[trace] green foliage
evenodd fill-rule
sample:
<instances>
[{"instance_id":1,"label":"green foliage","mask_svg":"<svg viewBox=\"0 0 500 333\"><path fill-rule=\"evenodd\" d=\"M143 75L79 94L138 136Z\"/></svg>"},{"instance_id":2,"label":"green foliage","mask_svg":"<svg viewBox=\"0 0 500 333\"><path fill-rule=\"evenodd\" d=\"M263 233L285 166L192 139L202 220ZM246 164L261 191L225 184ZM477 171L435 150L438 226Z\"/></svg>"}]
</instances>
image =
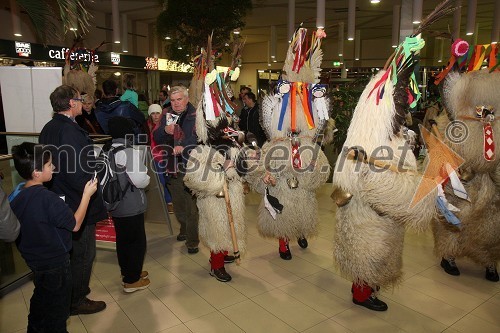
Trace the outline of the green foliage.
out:
<instances>
[{"instance_id":1,"label":"green foliage","mask_svg":"<svg viewBox=\"0 0 500 333\"><path fill-rule=\"evenodd\" d=\"M206 46L208 36L213 33L212 45L213 49L220 50L230 39L230 35L233 30L243 27L245 23L243 21L248 11L252 9L252 4L251 0L194 0L172 1L164 0L165 10L161 12L157 19L157 32L161 38L170 37L172 42L167 46L167 53L170 59L186 62L186 54L197 54L200 47ZM177 49L180 46L182 50Z\"/></svg>"},{"instance_id":2,"label":"green foliage","mask_svg":"<svg viewBox=\"0 0 500 333\"><path fill-rule=\"evenodd\" d=\"M332 117L335 121L335 126L338 130L335 134L333 143L334 147L337 151L341 151L343 145L346 139L348 129L355 109L359 99L364 89L369 82L369 78L361 78L351 83L347 84L338 91L334 91L330 93L330 97L332 112Z\"/></svg>"},{"instance_id":3,"label":"green foliage","mask_svg":"<svg viewBox=\"0 0 500 333\"><path fill-rule=\"evenodd\" d=\"M77 32L80 34L87 32L90 25L89 20L91 16L86 7L87 0L58 0L54 1L42 0L16 0L19 7L26 11L33 25L35 31L40 40L45 44L54 39L63 40L63 34L67 33L72 28L77 28Z\"/></svg>"}]
</instances>

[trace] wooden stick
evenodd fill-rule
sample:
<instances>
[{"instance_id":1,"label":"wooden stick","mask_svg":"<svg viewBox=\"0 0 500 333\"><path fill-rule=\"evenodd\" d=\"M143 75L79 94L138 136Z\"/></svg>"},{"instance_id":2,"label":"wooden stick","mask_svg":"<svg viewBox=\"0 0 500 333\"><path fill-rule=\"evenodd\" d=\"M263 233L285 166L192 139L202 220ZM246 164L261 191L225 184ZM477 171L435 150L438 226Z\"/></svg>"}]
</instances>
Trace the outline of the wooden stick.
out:
<instances>
[{"instance_id":1,"label":"wooden stick","mask_svg":"<svg viewBox=\"0 0 500 333\"><path fill-rule=\"evenodd\" d=\"M224 197L225 199L228 218L231 234L233 246L233 254L235 258L236 264L239 265L241 261L239 251L236 235L231 205L229 195L227 180L225 180L223 186Z\"/></svg>"}]
</instances>

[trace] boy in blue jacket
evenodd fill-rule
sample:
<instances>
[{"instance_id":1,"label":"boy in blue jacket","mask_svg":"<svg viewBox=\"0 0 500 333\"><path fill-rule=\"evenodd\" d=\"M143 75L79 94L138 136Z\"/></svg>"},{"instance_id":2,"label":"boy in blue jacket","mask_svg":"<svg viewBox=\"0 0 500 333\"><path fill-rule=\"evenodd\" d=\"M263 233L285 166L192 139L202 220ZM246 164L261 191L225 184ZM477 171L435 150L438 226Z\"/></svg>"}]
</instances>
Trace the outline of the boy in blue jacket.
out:
<instances>
[{"instance_id":1,"label":"boy in blue jacket","mask_svg":"<svg viewBox=\"0 0 500 333\"><path fill-rule=\"evenodd\" d=\"M41 145L28 142L12 147L15 168L19 174L27 182L19 184L15 190L9 197L11 207L21 224L21 231L16 243L21 254L32 271L34 275L33 279L35 287L31 298L27 332L49 332L53 333L66 332L66 322L70 314L71 287L70 252L72 245L71 233L79 230L85 215L90 199L97 189L97 182L94 178L86 183L80 205L74 214L61 197L45 188L42 183L52 180L53 167L51 153Z\"/></svg>"}]
</instances>

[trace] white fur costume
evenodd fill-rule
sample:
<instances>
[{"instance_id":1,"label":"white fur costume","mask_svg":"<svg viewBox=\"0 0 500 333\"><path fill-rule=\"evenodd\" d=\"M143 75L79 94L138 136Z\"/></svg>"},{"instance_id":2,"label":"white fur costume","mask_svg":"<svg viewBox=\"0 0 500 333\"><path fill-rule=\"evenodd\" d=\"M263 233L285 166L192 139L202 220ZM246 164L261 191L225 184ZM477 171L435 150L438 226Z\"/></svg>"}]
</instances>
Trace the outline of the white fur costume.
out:
<instances>
[{"instance_id":1,"label":"white fur costume","mask_svg":"<svg viewBox=\"0 0 500 333\"><path fill-rule=\"evenodd\" d=\"M199 210L199 232L200 240L210 249L213 260L213 255L227 252L231 253L235 250L229 222L228 205L222 193L226 182L229 196L232 219L239 253L235 252L235 256L244 253L246 245L246 231L244 218L245 206L242 180L236 171L235 167L230 167L225 170L223 166L228 164L226 159L230 159L233 165L237 165L241 150L236 140L231 140L227 133L232 125L231 115L234 111L229 100L225 100L233 93L227 91L230 72L225 75L214 70L203 77L199 69L193 80L198 86L202 86L201 97L198 104L196 119L196 130L198 138L202 143L192 150L188 161L184 179L185 185L191 189L197 197L197 206ZM201 68L214 68L211 49L211 39L210 36L206 53L203 49L199 64L208 63ZM232 68L235 68L243 43L236 43L233 58ZM214 88L220 92L214 97ZM236 80L238 75L233 75L231 79ZM214 105L213 100L218 100ZM214 110L218 110L217 114Z\"/></svg>"},{"instance_id":2,"label":"white fur costume","mask_svg":"<svg viewBox=\"0 0 500 333\"><path fill-rule=\"evenodd\" d=\"M419 229L427 227L435 213L434 203L436 198L434 194L426 197L414 207L409 208L421 179L421 175L384 170L362 162L348 159L342 153L337 161L333 182L334 186L352 195L351 201L345 205L337 208L337 227L334 244L335 257L343 273L350 276L357 285L365 283L373 288L387 286L395 283L401 278L402 255L405 227L413 227ZM390 80L386 81L384 96L376 106L376 93L368 97L375 85L385 73L384 69L372 79L364 91L355 110L348 132L345 147L359 146L365 151L367 156L375 156L387 163L397 165L401 163L404 168L413 172L417 172L417 163L402 134L402 125L395 121L394 88ZM398 133L393 131L394 127L399 128Z\"/></svg>"},{"instance_id":3,"label":"white fur costume","mask_svg":"<svg viewBox=\"0 0 500 333\"><path fill-rule=\"evenodd\" d=\"M314 127L307 124L304 108L298 91L307 85L308 93L312 94L318 82L322 57L322 52L320 48L320 37L316 41L317 48L311 54L310 62L306 63L298 72L292 69L295 55L294 49L295 41L300 35L304 36L308 30L299 28L295 34L294 39L288 51L284 67L285 73L283 77L290 89L289 94L281 93L266 96L262 102L260 119L269 141L264 144L261 151L257 169L249 173L246 178L253 188L260 194L264 194L266 186L262 178L265 174L270 175L276 182L275 186L268 185L269 194L277 198L283 206L282 212L274 219L266 208L263 200L259 206L258 227L260 234L266 237L286 239L295 239L308 237L316 233L317 217L317 210L316 189L328 179L330 172L330 168L327 158L316 141L317 136L321 135L328 117L329 105L327 97L321 94L312 98L311 107L311 113L314 120ZM296 97L296 133L291 133L291 97L293 84L298 85ZM297 168L292 165L292 142L298 142L300 149L301 168ZM278 128L282 107L287 102L281 129ZM291 188L288 183L294 179L298 181L297 188Z\"/></svg>"},{"instance_id":4,"label":"white fur costume","mask_svg":"<svg viewBox=\"0 0 500 333\"><path fill-rule=\"evenodd\" d=\"M228 182L229 194L236 234L240 253L244 253L246 245L246 235L244 219L245 206L242 181L233 167L229 169L224 173L222 167L224 163L225 157L218 152L212 147L204 145L199 145L191 151L187 166L187 171L184 180L185 184L197 195L197 204L199 211L199 233L200 239L211 251L216 252L232 250L233 248L226 207L225 198L216 196L222 192L224 181ZM230 155L236 157L238 153L238 149L233 148Z\"/></svg>"}]
</instances>

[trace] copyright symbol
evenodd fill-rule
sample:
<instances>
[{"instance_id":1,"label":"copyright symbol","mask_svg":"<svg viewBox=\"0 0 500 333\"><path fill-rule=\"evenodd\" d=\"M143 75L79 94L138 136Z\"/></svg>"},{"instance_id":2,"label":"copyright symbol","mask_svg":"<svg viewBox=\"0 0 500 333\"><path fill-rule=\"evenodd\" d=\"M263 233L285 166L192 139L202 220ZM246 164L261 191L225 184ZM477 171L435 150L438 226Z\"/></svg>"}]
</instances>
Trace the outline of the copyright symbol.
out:
<instances>
[{"instance_id":1,"label":"copyright symbol","mask_svg":"<svg viewBox=\"0 0 500 333\"><path fill-rule=\"evenodd\" d=\"M468 136L469 131L467 126L464 122L456 120L450 122L447 126L445 130L445 134L447 139L448 140L454 144L459 144L465 142Z\"/></svg>"}]
</instances>

